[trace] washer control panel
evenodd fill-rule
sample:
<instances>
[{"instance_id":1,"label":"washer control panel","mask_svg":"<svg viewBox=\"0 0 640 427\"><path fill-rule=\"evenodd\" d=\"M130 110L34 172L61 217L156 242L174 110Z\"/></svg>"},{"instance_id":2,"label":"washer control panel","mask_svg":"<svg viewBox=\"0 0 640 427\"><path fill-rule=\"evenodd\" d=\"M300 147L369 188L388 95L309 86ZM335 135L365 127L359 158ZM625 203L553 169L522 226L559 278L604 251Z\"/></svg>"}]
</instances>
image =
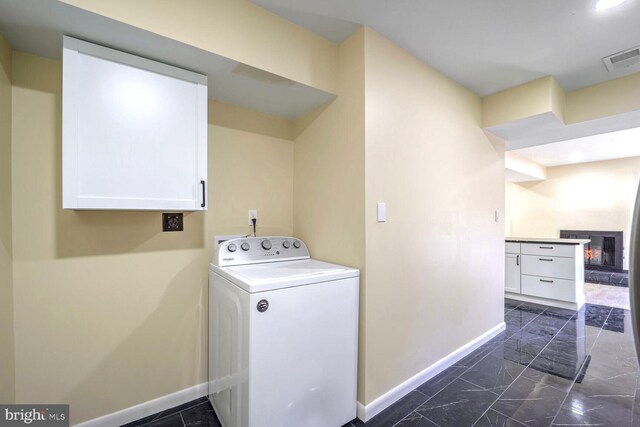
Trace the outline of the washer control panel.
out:
<instances>
[{"instance_id":1,"label":"washer control panel","mask_svg":"<svg viewBox=\"0 0 640 427\"><path fill-rule=\"evenodd\" d=\"M220 245L214 256L213 263L219 266L229 266L270 262L285 261L310 258L308 250L305 244L300 240L292 237L278 236L269 236L267 237L253 237L239 238L226 241Z\"/></svg>"}]
</instances>

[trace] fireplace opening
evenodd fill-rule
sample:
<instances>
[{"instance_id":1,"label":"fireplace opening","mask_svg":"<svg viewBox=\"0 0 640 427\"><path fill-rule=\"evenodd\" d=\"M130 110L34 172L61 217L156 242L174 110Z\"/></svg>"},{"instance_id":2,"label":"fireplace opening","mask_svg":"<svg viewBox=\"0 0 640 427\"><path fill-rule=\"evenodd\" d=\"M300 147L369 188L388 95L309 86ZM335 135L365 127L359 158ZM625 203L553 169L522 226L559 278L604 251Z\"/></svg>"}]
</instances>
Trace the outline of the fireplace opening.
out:
<instances>
[{"instance_id":1,"label":"fireplace opening","mask_svg":"<svg viewBox=\"0 0 640 427\"><path fill-rule=\"evenodd\" d=\"M589 244L585 245L585 251L584 258L585 266L596 267L616 267L616 249L615 247L616 237L592 236Z\"/></svg>"},{"instance_id":2,"label":"fireplace opening","mask_svg":"<svg viewBox=\"0 0 640 427\"><path fill-rule=\"evenodd\" d=\"M584 259L585 269L598 270L619 271L623 271L623 249L622 242L623 233L616 231L573 230L560 230L560 238L590 239L590 243L584 245Z\"/></svg>"}]
</instances>

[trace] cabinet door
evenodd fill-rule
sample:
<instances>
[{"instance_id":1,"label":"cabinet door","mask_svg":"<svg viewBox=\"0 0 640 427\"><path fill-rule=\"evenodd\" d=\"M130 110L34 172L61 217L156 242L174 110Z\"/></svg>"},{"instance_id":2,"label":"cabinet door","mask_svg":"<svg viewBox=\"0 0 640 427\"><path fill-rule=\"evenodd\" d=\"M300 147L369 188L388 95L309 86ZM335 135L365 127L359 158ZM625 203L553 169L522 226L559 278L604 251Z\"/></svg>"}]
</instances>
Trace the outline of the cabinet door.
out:
<instances>
[{"instance_id":1,"label":"cabinet door","mask_svg":"<svg viewBox=\"0 0 640 427\"><path fill-rule=\"evenodd\" d=\"M520 260L521 256L518 254L514 254L506 253L505 266L506 270L505 273L505 291L515 293L521 293L521 273Z\"/></svg>"},{"instance_id":2,"label":"cabinet door","mask_svg":"<svg viewBox=\"0 0 640 427\"><path fill-rule=\"evenodd\" d=\"M65 37L63 60L63 207L67 209L177 210L206 210L207 150L207 77L153 61L70 38Z\"/></svg>"}]
</instances>

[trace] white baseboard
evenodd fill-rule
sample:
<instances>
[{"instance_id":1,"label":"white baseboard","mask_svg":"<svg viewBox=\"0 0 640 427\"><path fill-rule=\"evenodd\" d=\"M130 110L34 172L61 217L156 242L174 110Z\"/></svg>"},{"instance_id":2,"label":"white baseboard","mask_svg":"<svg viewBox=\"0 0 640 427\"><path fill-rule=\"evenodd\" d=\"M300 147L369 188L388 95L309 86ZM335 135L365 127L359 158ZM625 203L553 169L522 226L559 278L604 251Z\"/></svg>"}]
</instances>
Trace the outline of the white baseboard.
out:
<instances>
[{"instance_id":1,"label":"white baseboard","mask_svg":"<svg viewBox=\"0 0 640 427\"><path fill-rule=\"evenodd\" d=\"M373 401L366 406L359 402L357 404L357 414L359 419L365 422L368 421L416 388L472 352L504 330L506 326L504 322L501 323L454 351L394 388Z\"/></svg>"},{"instance_id":2,"label":"white baseboard","mask_svg":"<svg viewBox=\"0 0 640 427\"><path fill-rule=\"evenodd\" d=\"M505 323L502 322L483 334L454 351L394 388L365 406L357 401L357 417L365 422L369 420L422 384L475 350L505 329ZM77 427L110 427L122 425L199 398L208 395L208 385L206 382L152 400L75 425Z\"/></svg>"},{"instance_id":3,"label":"white baseboard","mask_svg":"<svg viewBox=\"0 0 640 427\"><path fill-rule=\"evenodd\" d=\"M208 383L205 382L146 402L115 412L74 425L77 427L108 427L119 426L174 407L202 397L208 395Z\"/></svg>"}]
</instances>

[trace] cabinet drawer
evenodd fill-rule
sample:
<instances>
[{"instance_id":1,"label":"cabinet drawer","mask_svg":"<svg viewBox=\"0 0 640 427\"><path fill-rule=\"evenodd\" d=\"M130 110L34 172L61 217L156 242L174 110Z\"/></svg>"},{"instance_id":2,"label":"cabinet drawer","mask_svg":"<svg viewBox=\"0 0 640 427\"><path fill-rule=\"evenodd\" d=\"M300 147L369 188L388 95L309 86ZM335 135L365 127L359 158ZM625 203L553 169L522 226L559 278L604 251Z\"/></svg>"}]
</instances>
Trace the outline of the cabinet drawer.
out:
<instances>
[{"instance_id":1,"label":"cabinet drawer","mask_svg":"<svg viewBox=\"0 0 640 427\"><path fill-rule=\"evenodd\" d=\"M520 254L521 248L521 244L516 242L505 242L505 252L508 253L516 254Z\"/></svg>"},{"instance_id":2,"label":"cabinet drawer","mask_svg":"<svg viewBox=\"0 0 640 427\"><path fill-rule=\"evenodd\" d=\"M570 280L542 277L538 277L523 275L521 286L522 294L571 302L575 302L575 282Z\"/></svg>"},{"instance_id":3,"label":"cabinet drawer","mask_svg":"<svg viewBox=\"0 0 640 427\"><path fill-rule=\"evenodd\" d=\"M522 270L522 274L555 278L571 280L575 279L575 259L571 258L531 255L521 255Z\"/></svg>"},{"instance_id":4,"label":"cabinet drawer","mask_svg":"<svg viewBox=\"0 0 640 427\"><path fill-rule=\"evenodd\" d=\"M522 255L542 255L566 257L575 257L576 245L568 245L545 243L523 243L521 249Z\"/></svg>"}]
</instances>

